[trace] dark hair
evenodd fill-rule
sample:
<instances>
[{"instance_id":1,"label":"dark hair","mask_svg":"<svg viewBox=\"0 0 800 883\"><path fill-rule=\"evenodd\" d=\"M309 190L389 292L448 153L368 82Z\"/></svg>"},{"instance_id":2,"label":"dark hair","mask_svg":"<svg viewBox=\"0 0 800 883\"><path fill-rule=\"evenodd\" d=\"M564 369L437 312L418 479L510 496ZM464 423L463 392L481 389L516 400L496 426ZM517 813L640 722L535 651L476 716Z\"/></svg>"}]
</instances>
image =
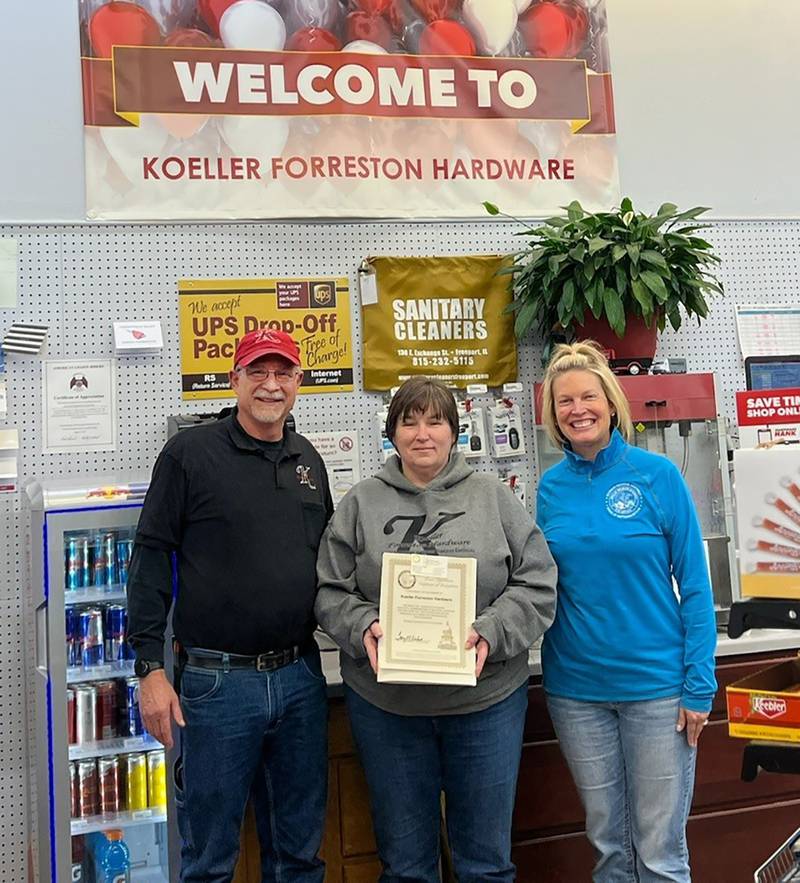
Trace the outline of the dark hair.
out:
<instances>
[{"instance_id":1,"label":"dark hair","mask_svg":"<svg viewBox=\"0 0 800 883\"><path fill-rule=\"evenodd\" d=\"M410 378L402 384L392 399L388 411L385 428L387 437L393 444L397 423L413 413L424 413L430 411L433 416L445 420L451 428L454 440L458 437L459 425L457 406L450 390L440 380L421 375Z\"/></svg>"}]
</instances>

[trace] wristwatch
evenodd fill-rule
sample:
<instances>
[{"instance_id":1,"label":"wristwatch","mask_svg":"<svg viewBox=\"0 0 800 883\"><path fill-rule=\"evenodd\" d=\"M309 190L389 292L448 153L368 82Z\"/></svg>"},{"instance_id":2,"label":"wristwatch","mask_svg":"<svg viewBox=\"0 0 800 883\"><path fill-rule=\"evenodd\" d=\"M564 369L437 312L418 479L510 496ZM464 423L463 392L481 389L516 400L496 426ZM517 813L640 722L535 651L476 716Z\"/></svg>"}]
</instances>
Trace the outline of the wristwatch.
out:
<instances>
[{"instance_id":1,"label":"wristwatch","mask_svg":"<svg viewBox=\"0 0 800 883\"><path fill-rule=\"evenodd\" d=\"M164 668L163 662L159 661L155 661L145 660L137 658L134 664L134 672L137 677L143 678L152 672Z\"/></svg>"}]
</instances>

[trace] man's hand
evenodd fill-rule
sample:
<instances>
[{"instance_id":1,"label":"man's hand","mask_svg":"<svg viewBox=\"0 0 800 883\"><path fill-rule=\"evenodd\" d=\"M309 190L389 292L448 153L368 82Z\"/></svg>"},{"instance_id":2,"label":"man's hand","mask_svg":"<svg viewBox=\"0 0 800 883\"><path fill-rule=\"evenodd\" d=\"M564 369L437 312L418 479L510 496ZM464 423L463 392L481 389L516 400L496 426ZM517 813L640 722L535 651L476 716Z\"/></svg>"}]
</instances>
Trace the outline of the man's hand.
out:
<instances>
[{"instance_id":1,"label":"man's hand","mask_svg":"<svg viewBox=\"0 0 800 883\"><path fill-rule=\"evenodd\" d=\"M678 732L686 731L686 736L689 746L696 747L700 736L708 720L709 713L696 712L680 707L676 730Z\"/></svg>"},{"instance_id":2,"label":"man's hand","mask_svg":"<svg viewBox=\"0 0 800 883\"><path fill-rule=\"evenodd\" d=\"M470 649L476 646L476 668L475 670L476 678L479 678L490 650L489 643L472 628L470 629L466 643L466 649Z\"/></svg>"},{"instance_id":3,"label":"man's hand","mask_svg":"<svg viewBox=\"0 0 800 883\"><path fill-rule=\"evenodd\" d=\"M139 681L139 700L141 717L145 729L168 749L173 746L172 729L172 718L181 727L185 726L179 700L163 669L157 669Z\"/></svg>"},{"instance_id":4,"label":"man's hand","mask_svg":"<svg viewBox=\"0 0 800 883\"><path fill-rule=\"evenodd\" d=\"M373 672L377 675L378 671L378 639L384 636L378 620L374 620L364 632L362 638L365 649Z\"/></svg>"}]
</instances>

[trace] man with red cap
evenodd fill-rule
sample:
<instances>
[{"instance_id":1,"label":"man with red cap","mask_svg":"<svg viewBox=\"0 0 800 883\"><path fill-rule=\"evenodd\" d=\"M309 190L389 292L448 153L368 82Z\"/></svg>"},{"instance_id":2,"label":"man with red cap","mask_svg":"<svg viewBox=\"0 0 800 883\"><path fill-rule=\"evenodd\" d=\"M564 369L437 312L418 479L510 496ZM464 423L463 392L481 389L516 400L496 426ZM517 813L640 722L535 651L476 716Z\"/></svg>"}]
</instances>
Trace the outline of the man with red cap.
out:
<instances>
[{"instance_id":1,"label":"man with red cap","mask_svg":"<svg viewBox=\"0 0 800 883\"><path fill-rule=\"evenodd\" d=\"M318 856L324 820L327 782L326 693L317 646L313 640L316 554L321 535L333 509L325 466L311 443L285 426L303 376L297 344L286 332L264 329L248 333L238 342L229 379L238 404L229 417L176 434L167 443L157 460L139 521L128 581L129 641L135 653L143 724L156 739L171 748L173 720L179 727L181 753L174 772L183 883L231 881L238 853L241 823L248 796L253 790L261 844L263 881L323 881L324 867ZM178 659L179 684L172 686L164 671L164 634L173 597L173 560L178 578L173 623Z\"/></svg>"}]
</instances>

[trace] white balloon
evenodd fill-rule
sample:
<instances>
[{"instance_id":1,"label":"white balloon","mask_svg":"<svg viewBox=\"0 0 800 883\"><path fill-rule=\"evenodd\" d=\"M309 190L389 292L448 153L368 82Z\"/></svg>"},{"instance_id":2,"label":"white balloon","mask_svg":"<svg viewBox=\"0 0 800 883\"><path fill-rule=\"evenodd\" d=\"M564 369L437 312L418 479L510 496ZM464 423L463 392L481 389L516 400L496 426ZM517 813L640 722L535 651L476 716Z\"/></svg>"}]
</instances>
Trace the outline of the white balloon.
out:
<instances>
[{"instance_id":1,"label":"white balloon","mask_svg":"<svg viewBox=\"0 0 800 883\"><path fill-rule=\"evenodd\" d=\"M517 26L518 16L515 4L516 0L464 0L463 11L463 18L476 40L479 49L483 54L498 55L510 41Z\"/></svg>"},{"instance_id":2,"label":"white balloon","mask_svg":"<svg viewBox=\"0 0 800 883\"><path fill-rule=\"evenodd\" d=\"M572 137L570 124L564 121L542 120L520 120L518 124L518 131L521 136L532 143L537 148L540 159L563 157L564 152Z\"/></svg>"},{"instance_id":3,"label":"white balloon","mask_svg":"<svg viewBox=\"0 0 800 883\"><path fill-rule=\"evenodd\" d=\"M347 44L342 48L341 52L350 52L366 54L389 54L385 48L371 41L363 40L355 40Z\"/></svg>"},{"instance_id":4,"label":"white balloon","mask_svg":"<svg viewBox=\"0 0 800 883\"><path fill-rule=\"evenodd\" d=\"M234 155L242 157L256 157L260 160L262 178L268 171L271 158L281 154L289 136L289 123L286 118L263 116L227 116L222 118L220 125L221 135Z\"/></svg>"},{"instance_id":5,"label":"white balloon","mask_svg":"<svg viewBox=\"0 0 800 883\"><path fill-rule=\"evenodd\" d=\"M167 145L169 134L154 115L141 114L139 127L101 127L99 131L106 149L127 179L132 182L141 180L143 167L143 157L160 156Z\"/></svg>"},{"instance_id":6,"label":"white balloon","mask_svg":"<svg viewBox=\"0 0 800 883\"><path fill-rule=\"evenodd\" d=\"M533 0L514 0L515 6L518 14L520 14L526 10L531 4Z\"/></svg>"},{"instance_id":7,"label":"white balloon","mask_svg":"<svg viewBox=\"0 0 800 883\"><path fill-rule=\"evenodd\" d=\"M220 20L219 31L225 48L254 49L266 51L278 51L284 48L286 37L286 27L280 14L271 6L258 0L239 0L225 10Z\"/></svg>"}]
</instances>

